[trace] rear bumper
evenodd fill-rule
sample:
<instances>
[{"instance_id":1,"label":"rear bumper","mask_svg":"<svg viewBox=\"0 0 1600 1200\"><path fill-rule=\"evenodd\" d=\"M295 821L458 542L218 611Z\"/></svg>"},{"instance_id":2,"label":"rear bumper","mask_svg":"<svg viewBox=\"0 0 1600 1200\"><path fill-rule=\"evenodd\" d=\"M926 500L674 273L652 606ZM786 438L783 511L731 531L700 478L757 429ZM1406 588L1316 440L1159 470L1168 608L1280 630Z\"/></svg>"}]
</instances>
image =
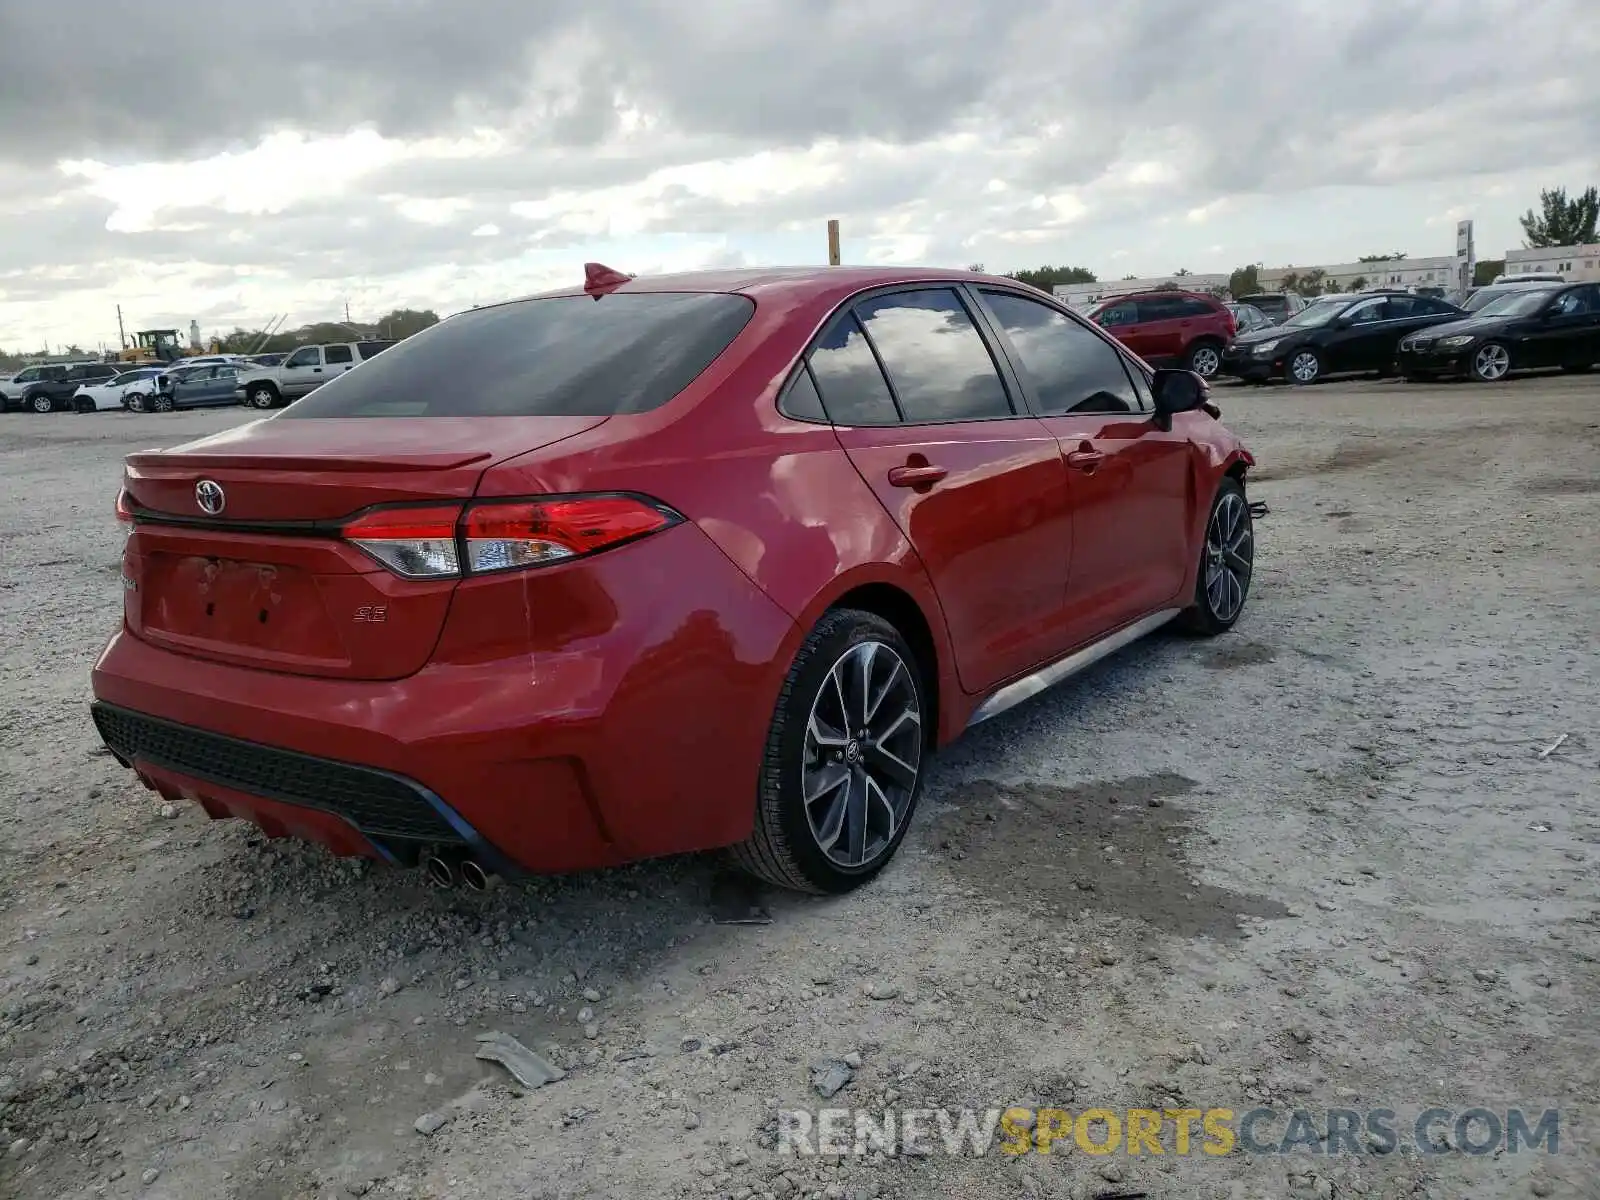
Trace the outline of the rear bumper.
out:
<instances>
[{"instance_id":1,"label":"rear bumper","mask_svg":"<svg viewBox=\"0 0 1600 1200\"><path fill-rule=\"evenodd\" d=\"M461 588L432 664L408 678L385 682L302 677L202 660L149 645L123 630L112 638L92 672L96 722L111 749L164 797L195 800L213 817L244 816L271 832L309 838L340 852L411 863L423 846L463 842L501 871L561 872L731 844L748 836L766 733L794 637L794 624L692 524L558 571L583 571L594 621L585 636L561 646L531 649L506 630L499 657L451 652L453 621L481 627L491 614Z\"/></svg>"}]
</instances>

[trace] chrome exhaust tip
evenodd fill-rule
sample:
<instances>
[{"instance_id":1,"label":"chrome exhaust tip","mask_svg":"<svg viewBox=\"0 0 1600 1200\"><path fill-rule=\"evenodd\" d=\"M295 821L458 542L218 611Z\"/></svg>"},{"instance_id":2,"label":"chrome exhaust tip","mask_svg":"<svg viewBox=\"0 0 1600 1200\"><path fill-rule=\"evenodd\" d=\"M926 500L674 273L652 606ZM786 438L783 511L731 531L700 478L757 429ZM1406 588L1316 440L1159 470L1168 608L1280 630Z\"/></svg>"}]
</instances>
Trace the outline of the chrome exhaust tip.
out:
<instances>
[{"instance_id":1,"label":"chrome exhaust tip","mask_svg":"<svg viewBox=\"0 0 1600 1200\"><path fill-rule=\"evenodd\" d=\"M485 892L490 887L490 878L488 873L475 859L465 859L460 866L460 873L462 881L469 889L479 892Z\"/></svg>"},{"instance_id":2,"label":"chrome exhaust tip","mask_svg":"<svg viewBox=\"0 0 1600 1200\"><path fill-rule=\"evenodd\" d=\"M437 856L432 856L427 859L424 865L429 879L437 886L444 888L454 887L458 881L456 869L448 860Z\"/></svg>"}]
</instances>

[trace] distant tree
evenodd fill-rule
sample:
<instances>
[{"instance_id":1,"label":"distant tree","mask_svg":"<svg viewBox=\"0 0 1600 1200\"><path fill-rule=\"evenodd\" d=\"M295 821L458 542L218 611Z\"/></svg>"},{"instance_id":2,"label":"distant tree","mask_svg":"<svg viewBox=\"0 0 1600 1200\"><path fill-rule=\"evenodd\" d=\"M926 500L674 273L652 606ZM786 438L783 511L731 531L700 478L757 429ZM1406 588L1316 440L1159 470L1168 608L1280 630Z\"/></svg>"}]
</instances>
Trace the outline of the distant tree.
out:
<instances>
[{"instance_id":1,"label":"distant tree","mask_svg":"<svg viewBox=\"0 0 1600 1200\"><path fill-rule=\"evenodd\" d=\"M1525 247L1534 248L1587 244L1597 241L1597 225L1600 221L1600 191L1591 186L1575 198L1569 200L1565 188L1542 190L1540 194L1540 211L1529 210L1520 218L1525 236Z\"/></svg>"},{"instance_id":2,"label":"distant tree","mask_svg":"<svg viewBox=\"0 0 1600 1200\"><path fill-rule=\"evenodd\" d=\"M1235 299L1262 292L1259 277L1259 264L1251 264L1236 268L1230 274L1227 290Z\"/></svg>"},{"instance_id":3,"label":"distant tree","mask_svg":"<svg viewBox=\"0 0 1600 1200\"><path fill-rule=\"evenodd\" d=\"M1408 255L1404 252L1394 252L1385 254L1364 255L1359 257L1358 262L1369 263L1405 260Z\"/></svg>"},{"instance_id":4,"label":"distant tree","mask_svg":"<svg viewBox=\"0 0 1600 1200\"><path fill-rule=\"evenodd\" d=\"M1499 260L1479 260L1475 265L1472 286L1484 286L1489 284L1499 275L1505 272L1505 259Z\"/></svg>"},{"instance_id":5,"label":"distant tree","mask_svg":"<svg viewBox=\"0 0 1600 1200\"><path fill-rule=\"evenodd\" d=\"M1322 268L1312 268L1298 278L1295 289L1301 296L1314 297L1323 293L1326 273Z\"/></svg>"},{"instance_id":6,"label":"distant tree","mask_svg":"<svg viewBox=\"0 0 1600 1200\"><path fill-rule=\"evenodd\" d=\"M1287 271L1279 281L1278 289L1280 293L1298 292L1301 277L1297 271Z\"/></svg>"},{"instance_id":7,"label":"distant tree","mask_svg":"<svg viewBox=\"0 0 1600 1200\"><path fill-rule=\"evenodd\" d=\"M970 272L982 274L987 272L984 263L969 263L966 269Z\"/></svg>"},{"instance_id":8,"label":"distant tree","mask_svg":"<svg viewBox=\"0 0 1600 1200\"><path fill-rule=\"evenodd\" d=\"M85 353L76 343L70 344L63 348L63 354L74 357L83 357Z\"/></svg>"},{"instance_id":9,"label":"distant tree","mask_svg":"<svg viewBox=\"0 0 1600 1200\"><path fill-rule=\"evenodd\" d=\"M1039 268L1021 270L1010 273L1009 277L1048 293L1057 285L1088 283L1098 282L1097 276L1086 268L1071 266L1044 266Z\"/></svg>"},{"instance_id":10,"label":"distant tree","mask_svg":"<svg viewBox=\"0 0 1600 1200\"><path fill-rule=\"evenodd\" d=\"M1152 288L1153 291L1178 291L1183 290L1179 284L1170 280L1159 284Z\"/></svg>"},{"instance_id":11,"label":"distant tree","mask_svg":"<svg viewBox=\"0 0 1600 1200\"><path fill-rule=\"evenodd\" d=\"M1323 283L1323 295L1329 295L1340 294L1341 288L1337 280L1330 278Z\"/></svg>"},{"instance_id":12,"label":"distant tree","mask_svg":"<svg viewBox=\"0 0 1600 1200\"><path fill-rule=\"evenodd\" d=\"M1206 289L1206 293L1215 298L1226 301L1231 298L1231 292L1229 287L1225 285L1214 285Z\"/></svg>"},{"instance_id":13,"label":"distant tree","mask_svg":"<svg viewBox=\"0 0 1600 1200\"><path fill-rule=\"evenodd\" d=\"M1174 272L1174 277L1181 277L1189 275L1193 273L1187 268L1180 268Z\"/></svg>"},{"instance_id":14,"label":"distant tree","mask_svg":"<svg viewBox=\"0 0 1600 1200\"><path fill-rule=\"evenodd\" d=\"M397 309L380 318L376 323L378 333L382 338L402 339L438 323L440 319L434 310L426 310Z\"/></svg>"},{"instance_id":15,"label":"distant tree","mask_svg":"<svg viewBox=\"0 0 1600 1200\"><path fill-rule=\"evenodd\" d=\"M1135 280L1139 277L1135 274L1130 273L1121 277L1122 281L1128 281Z\"/></svg>"},{"instance_id":16,"label":"distant tree","mask_svg":"<svg viewBox=\"0 0 1600 1200\"><path fill-rule=\"evenodd\" d=\"M1358 276L1350 282L1350 292L1359 292L1365 290L1368 286L1368 279L1364 276Z\"/></svg>"}]
</instances>

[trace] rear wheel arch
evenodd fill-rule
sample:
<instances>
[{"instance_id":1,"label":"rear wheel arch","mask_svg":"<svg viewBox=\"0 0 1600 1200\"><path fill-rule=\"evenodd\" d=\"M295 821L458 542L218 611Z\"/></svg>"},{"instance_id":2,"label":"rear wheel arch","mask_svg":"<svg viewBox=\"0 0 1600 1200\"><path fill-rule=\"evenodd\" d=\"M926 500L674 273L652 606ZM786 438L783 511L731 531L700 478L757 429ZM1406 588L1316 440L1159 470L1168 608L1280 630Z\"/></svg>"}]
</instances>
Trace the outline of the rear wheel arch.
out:
<instances>
[{"instance_id":1,"label":"rear wheel arch","mask_svg":"<svg viewBox=\"0 0 1600 1200\"><path fill-rule=\"evenodd\" d=\"M938 741L941 689L939 648L931 625L918 602L909 593L893 584L877 582L857 586L834 600L827 611L850 609L873 613L892 624L906 641L918 659L928 703L928 726Z\"/></svg>"}]
</instances>

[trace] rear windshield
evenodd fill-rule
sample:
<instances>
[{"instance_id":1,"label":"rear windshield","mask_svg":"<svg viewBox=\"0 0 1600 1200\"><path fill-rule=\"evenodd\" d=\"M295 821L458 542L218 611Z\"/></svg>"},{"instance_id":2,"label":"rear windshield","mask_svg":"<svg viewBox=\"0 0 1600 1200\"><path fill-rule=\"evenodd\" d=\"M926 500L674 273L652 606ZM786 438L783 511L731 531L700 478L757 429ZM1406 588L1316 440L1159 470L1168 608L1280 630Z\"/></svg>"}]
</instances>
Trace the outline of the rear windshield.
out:
<instances>
[{"instance_id":1,"label":"rear windshield","mask_svg":"<svg viewBox=\"0 0 1600 1200\"><path fill-rule=\"evenodd\" d=\"M685 388L731 343L753 315L754 303L745 296L723 293L617 293L595 298L587 296L527 300L461 313L400 342L358 368L327 383L283 411L280 418L565 415L590 416L641 413L661 406Z\"/></svg>"},{"instance_id":2,"label":"rear windshield","mask_svg":"<svg viewBox=\"0 0 1600 1200\"><path fill-rule=\"evenodd\" d=\"M1246 302L1264 312L1275 313L1286 313L1289 306L1287 298L1282 296L1274 296L1253 297Z\"/></svg>"}]
</instances>

